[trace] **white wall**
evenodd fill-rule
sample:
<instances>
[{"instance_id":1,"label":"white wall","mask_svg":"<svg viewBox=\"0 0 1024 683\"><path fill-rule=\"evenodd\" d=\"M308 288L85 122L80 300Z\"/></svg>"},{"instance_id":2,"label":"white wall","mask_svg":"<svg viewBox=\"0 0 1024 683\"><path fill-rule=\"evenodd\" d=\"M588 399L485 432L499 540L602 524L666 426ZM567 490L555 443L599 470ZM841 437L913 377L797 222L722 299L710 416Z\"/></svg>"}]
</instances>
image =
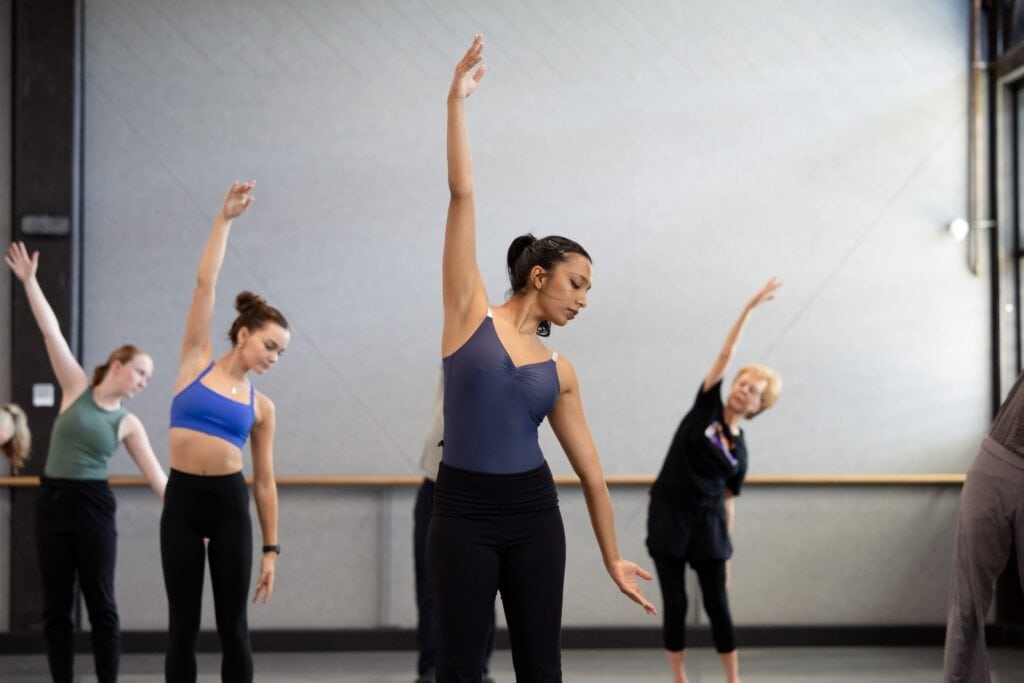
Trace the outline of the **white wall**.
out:
<instances>
[{"instance_id":1,"label":"white wall","mask_svg":"<svg viewBox=\"0 0 1024 683\"><path fill-rule=\"evenodd\" d=\"M454 64L476 31L485 33L490 71L468 105L478 191L480 264L493 301L504 296L504 248L520 232L562 233L582 241L595 259L595 285L587 311L549 343L576 364L591 425L609 474L655 474L677 424L742 302L769 276L785 281L778 300L755 313L737 362L766 362L781 371L786 387L777 407L748 426L752 474L963 471L988 422L987 285L964 268L963 247L943 235L947 220L965 214L967 11L962 2L921 0L846 3L549 2L200 2L132 3L92 0L86 4L85 151L85 357L93 363L126 339L150 349L158 366L149 390L134 402L164 460L167 416L181 330L199 252L229 181L256 177L256 204L236 225L222 274L215 329L227 331L235 292L252 287L282 309L292 322L293 342L283 363L256 384L278 404L277 471L281 474L412 474L428 417L438 361L441 234L447 202L444 163L444 98ZM749 488L739 503L733 597L737 624L941 623L957 494L955 490ZM281 510L283 557L273 604L253 610L253 627L364 627L415 624L410 570L412 490L284 489ZM161 628L165 622L157 542L158 505L148 492L121 491L119 591L124 629ZM578 490L560 492L570 545L565 624L653 624L621 600L602 571ZM614 491L623 552L643 562L644 490ZM546 426L542 443L556 473L570 470ZM133 472L128 457L117 456L114 471Z\"/></svg>"}]
</instances>

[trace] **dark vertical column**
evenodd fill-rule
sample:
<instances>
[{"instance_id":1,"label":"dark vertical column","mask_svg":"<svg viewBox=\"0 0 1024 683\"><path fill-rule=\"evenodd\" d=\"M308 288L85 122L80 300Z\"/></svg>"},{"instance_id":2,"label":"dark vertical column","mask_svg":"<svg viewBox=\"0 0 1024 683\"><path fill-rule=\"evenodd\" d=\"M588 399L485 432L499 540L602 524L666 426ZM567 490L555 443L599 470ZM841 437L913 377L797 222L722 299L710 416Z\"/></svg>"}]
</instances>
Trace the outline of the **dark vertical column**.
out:
<instances>
[{"instance_id":1,"label":"dark vertical column","mask_svg":"<svg viewBox=\"0 0 1024 683\"><path fill-rule=\"evenodd\" d=\"M13 140L12 179L13 239L25 241L30 251L39 250L43 259L38 279L75 353L79 353L78 315L79 279L81 103L81 0L13 0L12 116ZM40 474L45 460L51 428L59 406L59 392L40 336L19 282L12 286L12 397L27 409L33 434L33 456L26 469L27 474ZM38 494L37 489L12 489L11 527L11 631L38 630L41 626L41 597L34 534L34 507ZM45 384L53 385L54 405L41 405L37 393Z\"/></svg>"}]
</instances>

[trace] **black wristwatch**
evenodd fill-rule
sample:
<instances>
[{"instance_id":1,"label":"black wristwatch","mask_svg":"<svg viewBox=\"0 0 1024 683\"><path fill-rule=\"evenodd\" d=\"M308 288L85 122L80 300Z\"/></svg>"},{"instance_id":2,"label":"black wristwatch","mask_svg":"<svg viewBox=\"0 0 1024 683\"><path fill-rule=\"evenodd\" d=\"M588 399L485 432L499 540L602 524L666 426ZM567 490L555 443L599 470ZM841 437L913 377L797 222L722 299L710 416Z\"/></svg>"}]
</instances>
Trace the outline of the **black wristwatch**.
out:
<instances>
[{"instance_id":1,"label":"black wristwatch","mask_svg":"<svg viewBox=\"0 0 1024 683\"><path fill-rule=\"evenodd\" d=\"M281 547L278 543L273 545L263 545L262 552L265 554L271 552L273 552L280 556L281 552Z\"/></svg>"}]
</instances>

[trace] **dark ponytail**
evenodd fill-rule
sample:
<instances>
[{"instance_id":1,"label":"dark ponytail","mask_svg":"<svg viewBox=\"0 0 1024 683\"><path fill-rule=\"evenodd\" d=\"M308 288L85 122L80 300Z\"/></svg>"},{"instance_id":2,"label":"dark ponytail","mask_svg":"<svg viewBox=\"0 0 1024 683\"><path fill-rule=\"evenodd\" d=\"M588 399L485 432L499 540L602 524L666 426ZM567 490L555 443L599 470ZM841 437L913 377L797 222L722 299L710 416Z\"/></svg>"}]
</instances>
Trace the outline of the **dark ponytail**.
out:
<instances>
[{"instance_id":1,"label":"dark ponytail","mask_svg":"<svg viewBox=\"0 0 1024 683\"><path fill-rule=\"evenodd\" d=\"M510 245L507 254L507 265L512 295L518 294L528 286L529 275L535 265L546 271L551 271L557 264L567 260L568 255L579 254L592 262L590 255L579 243L564 237L553 235L539 239L529 233L515 238ZM538 336L547 337L550 333L550 321L541 321L536 332Z\"/></svg>"},{"instance_id":2,"label":"dark ponytail","mask_svg":"<svg viewBox=\"0 0 1024 683\"><path fill-rule=\"evenodd\" d=\"M244 291L237 295L235 305L238 315L232 324L227 337L236 345L238 341L237 337L239 332L243 327L252 332L260 329L268 323L274 323L287 330L289 325L283 315L275 308L269 305L264 298L249 291Z\"/></svg>"}]
</instances>

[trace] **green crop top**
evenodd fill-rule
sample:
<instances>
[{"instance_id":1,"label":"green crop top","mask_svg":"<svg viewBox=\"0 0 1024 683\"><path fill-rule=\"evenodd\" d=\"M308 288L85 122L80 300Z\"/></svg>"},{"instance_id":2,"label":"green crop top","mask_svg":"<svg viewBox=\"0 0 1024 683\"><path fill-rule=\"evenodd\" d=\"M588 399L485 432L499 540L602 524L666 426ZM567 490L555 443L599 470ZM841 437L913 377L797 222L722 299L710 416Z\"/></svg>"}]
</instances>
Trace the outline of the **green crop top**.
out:
<instances>
[{"instance_id":1,"label":"green crop top","mask_svg":"<svg viewBox=\"0 0 1024 683\"><path fill-rule=\"evenodd\" d=\"M106 480L108 473L108 460L119 445L118 430L121 421L128 412L124 406L114 410L106 410L97 405L93 397L93 388L89 387L71 406L57 417L53 428L44 472L47 477L70 479Z\"/></svg>"}]
</instances>

